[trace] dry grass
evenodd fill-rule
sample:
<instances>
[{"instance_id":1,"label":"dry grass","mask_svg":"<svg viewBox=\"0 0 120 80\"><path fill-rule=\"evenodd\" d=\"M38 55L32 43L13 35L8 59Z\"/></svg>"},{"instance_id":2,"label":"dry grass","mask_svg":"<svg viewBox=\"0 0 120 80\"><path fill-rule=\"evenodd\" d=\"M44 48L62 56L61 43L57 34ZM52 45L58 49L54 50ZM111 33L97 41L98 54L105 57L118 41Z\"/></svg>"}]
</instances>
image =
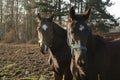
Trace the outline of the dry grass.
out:
<instances>
[{"instance_id":1,"label":"dry grass","mask_svg":"<svg viewBox=\"0 0 120 80\"><path fill-rule=\"evenodd\" d=\"M50 80L52 77L52 72L50 71L48 71L49 66L47 62L48 57L48 53L47 55L43 55L39 52L39 48L38 45L24 44L17 45L11 44L0 44L0 80Z\"/></svg>"}]
</instances>

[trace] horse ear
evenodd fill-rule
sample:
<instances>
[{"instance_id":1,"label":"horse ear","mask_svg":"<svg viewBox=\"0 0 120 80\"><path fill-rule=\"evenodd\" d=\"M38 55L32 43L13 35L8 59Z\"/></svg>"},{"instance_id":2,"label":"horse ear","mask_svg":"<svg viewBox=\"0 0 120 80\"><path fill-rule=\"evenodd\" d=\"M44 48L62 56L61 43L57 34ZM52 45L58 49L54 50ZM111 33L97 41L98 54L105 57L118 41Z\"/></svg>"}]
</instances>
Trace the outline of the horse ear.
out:
<instances>
[{"instance_id":1,"label":"horse ear","mask_svg":"<svg viewBox=\"0 0 120 80\"><path fill-rule=\"evenodd\" d=\"M39 12L37 15L37 16L39 20L41 20L41 16Z\"/></svg>"},{"instance_id":2,"label":"horse ear","mask_svg":"<svg viewBox=\"0 0 120 80\"><path fill-rule=\"evenodd\" d=\"M72 19L72 21L75 17L75 11L74 7L71 7L70 12L69 11L70 16Z\"/></svg>"},{"instance_id":3,"label":"horse ear","mask_svg":"<svg viewBox=\"0 0 120 80\"><path fill-rule=\"evenodd\" d=\"M39 24L41 21L41 17L39 12L36 17L36 20Z\"/></svg>"},{"instance_id":4,"label":"horse ear","mask_svg":"<svg viewBox=\"0 0 120 80\"><path fill-rule=\"evenodd\" d=\"M91 10L91 8L87 8L89 9L85 11L85 14L83 14L84 19L87 20L89 17Z\"/></svg>"},{"instance_id":5,"label":"horse ear","mask_svg":"<svg viewBox=\"0 0 120 80\"><path fill-rule=\"evenodd\" d=\"M49 19L52 21L55 15L53 13L52 15Z\"/></svg>"}]
</instances>

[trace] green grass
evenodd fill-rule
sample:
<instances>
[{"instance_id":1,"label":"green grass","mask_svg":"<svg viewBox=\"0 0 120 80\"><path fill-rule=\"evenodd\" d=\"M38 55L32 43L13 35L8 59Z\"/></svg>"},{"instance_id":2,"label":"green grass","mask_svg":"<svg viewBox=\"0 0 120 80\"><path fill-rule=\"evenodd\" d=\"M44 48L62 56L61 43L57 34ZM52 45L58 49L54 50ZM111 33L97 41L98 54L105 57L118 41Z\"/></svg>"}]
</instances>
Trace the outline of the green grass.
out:
<instances>
[{"instance_id":1,"label":"green grass","mask_svg":"<svg viewBox=\"0 0 120 80\"><path fill-rule=\"evenodd\" d=\"M16 64L14 62L13 64L9 64L3 67L3 70L10 69L16 66Z\"/></svg>"}]
</instances>

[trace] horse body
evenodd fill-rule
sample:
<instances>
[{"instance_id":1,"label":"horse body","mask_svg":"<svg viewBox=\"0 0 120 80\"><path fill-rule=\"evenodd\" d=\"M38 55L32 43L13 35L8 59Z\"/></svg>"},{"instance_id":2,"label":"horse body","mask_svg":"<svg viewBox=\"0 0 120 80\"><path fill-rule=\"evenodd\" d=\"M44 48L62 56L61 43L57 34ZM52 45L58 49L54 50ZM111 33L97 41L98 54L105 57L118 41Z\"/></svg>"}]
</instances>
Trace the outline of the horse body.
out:
<instances>
[{"instance_id":1,"label":"horse body","mask_svg":"<svg viewBox=\"0 0 120 80\"><path fill-rule=\"evenodd\" d=\"M42 50L40 51L44 52L44 48L45 50L44 45L45 45L50 48L48 49L50 52L50 66L52 70L53 72L54 70L54 80L63 80L61 79L68 80L72 80L72 75L70 69L71 57L71 53L70 48L67 43L67 32L62 28L53 22L50 18L47 18L41 19L38 14L38 19L39 19L41 23L40 24L38 27L38 33L41 33L42 35L42 43L40 47Z\"/></svg>"},{"instance_id":2,"label":"horse body","mask_svg":"<svg viewBox=\"0 0 120 80\"><path fill-rule=\"evenodd\" d=\"M97 38L94 38L95 41L90 41L92 45L91 44L90 48L88 47L89 49L93 49L93 50L91 53L89 50L87 57L88 55L89 61L88 61L89 63L88 64L92 66L89 66L90 73L94 73L90 75L89 73L89 80L99 80L97 79L102 80L120 80L119 73L120 75L120 61L119 63L120 59L120 40L113 40L109 41L101 37L103 39L101 40L102 39L96 40L99 38L95 39ZM94 46L93 45L93 44L98 44ZM92 37L91 39L93 39Z\"/></svg>"},{"instance_id":3,"label":"horse body","mask_svg":"<svg viewBox=\"0 0 120 80\"><path fill-rule=\"evenodd\" d=\"M103 80L120 80L119 73L120 75L120 61L119 63L120 59L120 40L112 40L114 41L107 42L107 43L104 49L100 51L102 52L101 55L102 55L101 58L103 58L102 62L104 67L102 68L103 70L102 69L103 73Z\"/></svg>"}]
</instances>

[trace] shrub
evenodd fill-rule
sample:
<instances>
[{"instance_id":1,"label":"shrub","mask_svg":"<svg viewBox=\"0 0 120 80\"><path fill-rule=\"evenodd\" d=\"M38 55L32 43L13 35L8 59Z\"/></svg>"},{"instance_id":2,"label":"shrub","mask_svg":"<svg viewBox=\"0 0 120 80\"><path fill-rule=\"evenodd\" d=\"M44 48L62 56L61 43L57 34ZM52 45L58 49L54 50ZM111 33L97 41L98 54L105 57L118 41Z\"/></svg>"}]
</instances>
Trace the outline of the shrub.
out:
<instances>
[{"instance_id":1,"label":"shrub","mask_svg":"<svg viewBox=\"0 0 120 80\"><path fill-rule=\"evenodd\" d=\"M4 38L4 41L3 42L7 43L11 43L15 41L15 31L11 29L9 32L7 32Z\"/></svg>"}]
</instances>

